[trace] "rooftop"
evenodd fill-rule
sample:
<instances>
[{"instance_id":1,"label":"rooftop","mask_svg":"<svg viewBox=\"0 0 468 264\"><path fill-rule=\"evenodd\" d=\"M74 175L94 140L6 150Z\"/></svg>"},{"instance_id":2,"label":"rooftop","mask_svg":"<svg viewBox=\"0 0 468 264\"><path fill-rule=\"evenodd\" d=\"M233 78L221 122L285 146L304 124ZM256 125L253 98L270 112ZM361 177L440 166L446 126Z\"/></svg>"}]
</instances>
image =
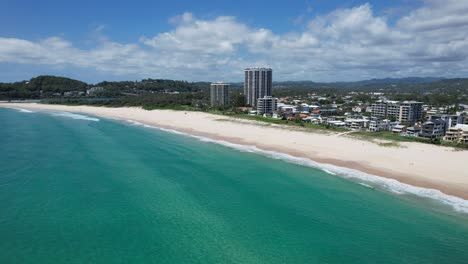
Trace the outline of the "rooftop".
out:
<instances>
[{"instance_id":1,"label":"rooftop","mask_svg":"<svg viewBox=\"0 0 468 264\"><path fill-rule=\"evenodd\" d=\"M250 68L246 68L245 71L254 70L261 70L272 71L272 70L271 68L255 67L248 67Z\"/></svg>"}]
</instances>

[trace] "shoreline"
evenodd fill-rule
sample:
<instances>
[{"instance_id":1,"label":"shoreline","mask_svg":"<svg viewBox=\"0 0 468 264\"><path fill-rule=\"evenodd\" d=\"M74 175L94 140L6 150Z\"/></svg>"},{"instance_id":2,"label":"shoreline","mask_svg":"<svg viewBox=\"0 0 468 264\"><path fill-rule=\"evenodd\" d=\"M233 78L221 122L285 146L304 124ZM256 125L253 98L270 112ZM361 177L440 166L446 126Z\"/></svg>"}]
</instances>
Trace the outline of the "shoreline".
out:
<instances>
[{"instance_id":1,"label":"shoreline","mask_svg":"<svg viewBox=\"0 0 468 264\"><path fill-rule=\"evenodd\" d=\"M445 147L414 143L402 143L402 148L393 148L383 147L371 142L343 137L335 133L329 134L307 132L268 126L260 126L253 121L243 122L238 122L231 120L222 123L216 120L219 116L207 113L167 110L155 110L149 111L138 108L111 108L83 106L48 105L42 104L0 103L0 107L50 111L64 111L78 113L85 113L103 117L125 121L130 120L158 128L172 130L198 137L203 137L218 141L223 141L244 146L253 146L261 150L282 153L294 157L308 159L314 162L355 170L367 174L394 180L414 186L438 190L445 194L468 200L468 167L464 164L468 158L468 151L458 151ZM420 154L412 159L405 161L406 156L405 151ZM427 164L421 163L425 159L429 159ZM356 151L349 148L361 148ZM412 170L404 170L407 168L415 168ZM355 154L361 154L362 158ZM228 117L222 119L233 119Z\"/></svg>"}]
</instances>

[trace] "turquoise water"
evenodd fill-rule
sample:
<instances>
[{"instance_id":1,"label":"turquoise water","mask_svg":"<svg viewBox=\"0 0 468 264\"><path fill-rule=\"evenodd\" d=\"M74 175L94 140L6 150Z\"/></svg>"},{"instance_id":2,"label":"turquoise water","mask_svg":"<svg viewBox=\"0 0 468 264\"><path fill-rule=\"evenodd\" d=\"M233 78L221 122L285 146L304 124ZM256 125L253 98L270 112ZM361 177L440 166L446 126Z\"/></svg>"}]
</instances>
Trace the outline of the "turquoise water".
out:
<instances>
[{"instance_id":1,"label":"turquoise water","mask_svg":"<svg viewBox=\"0 0 468 264\"><path fill-rule=\"evenodd\" d=\"M0 108L0 263L468 263L468 217L443 206L423 199L395 195L365 187L319 170L272 159L253 153L242 152L192 138L124 123L102 119L73 119L81 116L54 115L47 113L25 113L14 110Z\"/></svg>"}]
</instances>

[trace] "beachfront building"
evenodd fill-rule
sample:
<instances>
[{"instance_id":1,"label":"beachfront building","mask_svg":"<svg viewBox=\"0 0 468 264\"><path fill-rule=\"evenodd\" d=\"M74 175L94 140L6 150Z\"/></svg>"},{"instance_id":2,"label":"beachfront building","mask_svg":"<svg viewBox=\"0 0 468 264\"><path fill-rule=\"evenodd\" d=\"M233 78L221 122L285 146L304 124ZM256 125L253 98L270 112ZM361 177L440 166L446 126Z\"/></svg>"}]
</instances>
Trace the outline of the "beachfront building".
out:
<instances>
[{"instance_id":1,"label":"beachfront building","mask_svg":"<svg viewBox=\"0 0 468 264\"><path fill-rule=\"evenodd\" d=\"M400 103L399 110L399 119L397 119L401 122L405 122L409 123L419 121L422 117L422 107L423 103L422 102L410 101L405 101Z\"/></svg>"},{"instance_id":2,"label":"beachfront building","mask_svg":"<svg viewBox=\"0 0 468 264\"><path fill-rule=\"evenodd\" d=\"M268 68L246 68L244 71L245 76L244 83L244 94L246 101L246 105L256 106L258 99L263 97L272 95L272 69Z\"/></svg>"},{"instance_id":3,"label":"beachfront building","mask_svg":"<svg viewBox=\"0 0 468 264\"><path fill-rule=\"evenodd\" d=\"M457 125L453 127L451 127L446 131L446 135L444 136L444 140L449 141L451 141L457 143L468 143L468 125L460 124Z\"/></svg>"},{"instance_id":4,"label":"beachfront building","mask_svg":"<svg viewBox=\"0 0 468 264\"><path fill-rule=\"evenodd\" d=\"M409 136L414 137L418 137L422 130L421 126L415 125L416 126L409 127L407 128L406 135Z\"/></svg>"},{"instance_id":5,"label":"beachfront building","mask_svg":"<svg viewBox=\"0 0 468 264\"><path fill-rule=\"evenodd\" d=\"M431 120L441 119L445 121L447 126L447 129L451 127L453 127L459 124L463 124L464 122L464 116L459 115L455 115L437 114L431 114L428 119Z\"/></svg>"},{"instance_id":6,"label":"beachfront building","mask_svg":"<svg viewBox=\"0 0 468 264\"><path fill-rule=\"evenodd\" d=\"M373 117L369 119L368 131L371 132L389 131L389 120L384 120Z\"/></svg>"},{"instance_id":7,"label":"beachfront building","mask_svg":"<svg viewBox=\"0 0 468 264\"><path fill-rule=\"evenodd\" d=\"M422 127L422 130L420 134L420 137L429 138L431 138L430 139L443 137L445 135L446 127L446 123L444 120L440 119L433 119L435 120L430 120L425 122Z\"/></svg>"},{"instance_id":8,"label":"beachfront building","mask_svg":"<svg viewBox=\"0 0 468 264\"><path fill-rule=\"evenodd\" d=\"M421 119L422 115L422 103L414 101L402 101L404 102L385 100L380 100L372 104L372 117L393 118L401 122L415 122Z\"/></svg>"},{"instance_id":9,"label":"beachfront building","mask_svg":"<svg viewBox=\"0 0 468 264\"><path fill-rule=\"evenodd\" d=\"M397 125L393 127L392 132L392 133L397 134L401 134L406 132L407 131L407 127L403 125Z\"/></svg>"},{"instance_id":10,"label":"beachfront building","mask_svg":"<svg viewBox=\"0 0 468 264\"><path fill-rule=\"evenodd\" d=\"M285 103L278 103L278 109L280 112L287 113L297 113L298 111L298 110L297 106L284 104Z\"/></svg>"},{"instance_id":11,"label":"beachfront building","mask_svg":"<svg viewBox=\"0 0 468 264\"><path fill-rule=\"evenodd\" d=\"M369 120L364 118L347 118L343 121L345 122L345 127L349 129L355 130L359 130L365 128L367 128L369 123Z\"/></svg>"},{"instance_id":12,"label":"beachfront building","mask_svg":"<svg viewBox=\"0 0 468 264\"><path fill-rule=\"evenodd\" d=\"M260 115L272 116L278 109L278 99L270 96L265 96L261 98L258 98L257 103L257 114Z\"/></svg>"},{"instance_id":13,"label":"beachfront building","mask_svg":"<svg viewBox=\"0 0 468 264\"><path fill-rule=\"evenodd\" d=\"M372 104L372 116L376 117L389 118L391 117L398 118L399 114L399 102L397 101L384 100L380 100Z\"/></svg>"},{"instance_id":14,"label":"beachfront building","mask_svg":"<svg viewBox=\"0 0 468 264\"><path fill-rule=\"evenodd\" d=\"M216 106L224 106L229 104L229 84L227 83L219 82L215 82L210 84L210 92L211 106L215 107Z\"/></svg>"},{"instance_id":15,"label":"beachfront building","mask_svg":"<svg viewBox=\"0 0 468 264\"><path fill-rule=\"evenodd\" d=\"M346 123L342 121L336 120L327 120L326 123L331 127L345 127L346 125Z\"/></svg>"}]
</instances>

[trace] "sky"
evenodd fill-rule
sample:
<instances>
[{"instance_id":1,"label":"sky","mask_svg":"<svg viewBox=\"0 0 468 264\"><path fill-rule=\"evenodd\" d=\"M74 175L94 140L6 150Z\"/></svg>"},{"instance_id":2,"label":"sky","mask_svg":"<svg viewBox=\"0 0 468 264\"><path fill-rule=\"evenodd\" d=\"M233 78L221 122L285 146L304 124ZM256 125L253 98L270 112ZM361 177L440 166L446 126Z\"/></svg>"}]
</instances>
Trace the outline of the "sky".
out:
<instances>
[{"instance_id":1,"label":"sky","mask_svg":"<svg viewBox=\"0 0 468 264\"><path fill-rule=\"evenodd\" d=\"M173 0L169 1L141 0L126 1L0 0L0 82L9 82L29 79L38 75L58 75L95 83L102 81L135 80L155 78L195 81L217 81L242 82L244 67L272 67L274 81L305 80L325 82L362 80L375 78L428 77L468 77L468 0L397 0L361 1L357 0L255 1L236 0L190 1Z\"/></svg>"}]
</instances>

